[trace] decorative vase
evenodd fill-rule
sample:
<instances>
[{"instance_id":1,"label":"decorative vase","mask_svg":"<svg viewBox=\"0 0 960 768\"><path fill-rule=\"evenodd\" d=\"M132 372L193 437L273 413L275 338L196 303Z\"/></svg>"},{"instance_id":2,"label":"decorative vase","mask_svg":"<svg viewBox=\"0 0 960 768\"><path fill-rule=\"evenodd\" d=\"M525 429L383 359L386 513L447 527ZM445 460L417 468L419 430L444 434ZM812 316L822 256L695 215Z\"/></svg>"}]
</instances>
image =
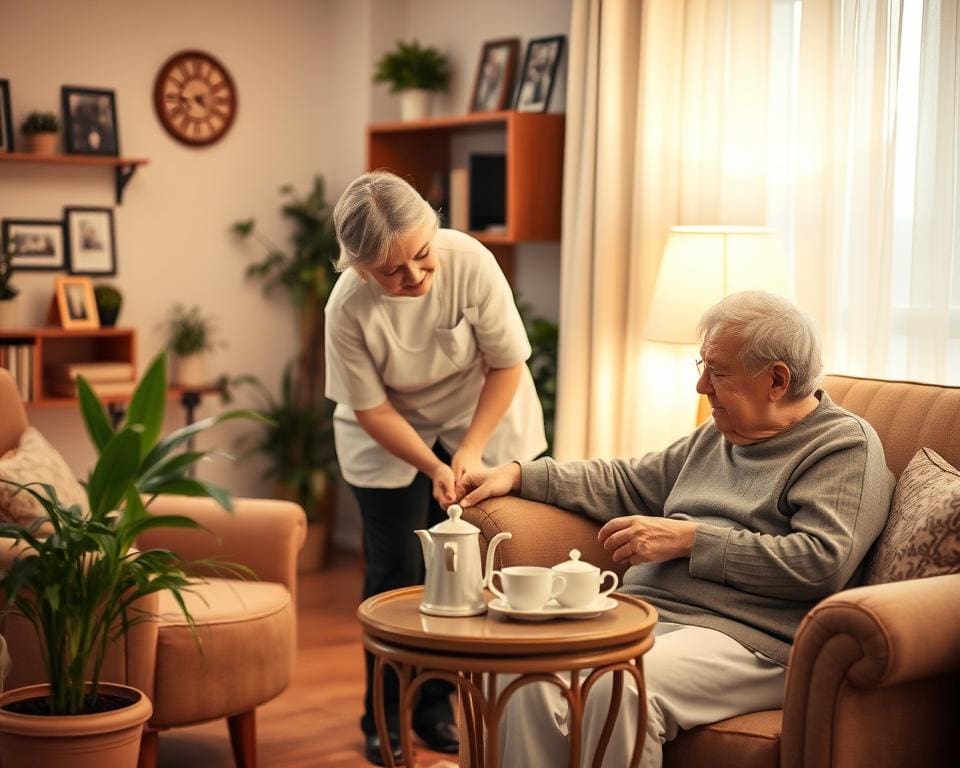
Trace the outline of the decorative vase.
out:
<instances>
[{"instance_id":1,"label":"decorative vase","mask_svg":"<svg viewBox=\"0 0 960 768\"><path fill-rule=\"evenodd\" d=\"M120 306L106 308L98 305L98 314L101 327L115 327L117 322L120 310Z\"/></svg>"},{"instance_id":2,"label":"decorative vase","mask_svg":"<svg viewBox=\"0 0 960 768\"><path fill-rule=\"evenodd\" d=\"M19 327L20 323L20 298L18 296L11 299L0 300L0 328L5 329L14 329Z\"/></svg>"},{"instance_id":3,"label":"decorative vase","mask_svg":"<svg viewBox=\"0 0 960 768\"><path fill-rule=\"evenodd\" d=\"M45 698L49 693L49 684L35 685L14 689L0 696L0 762L4 768L101 768L136 768L138 761L143 726L153 713L152 704L146 696L135 688L116 684L100 683L98 692L129 700L129 705L107 712L65 716L23 714L8 711L7 707L16 702Z\"/></svg>"},{"instance_id":4,"label":"decorative vase","mask_svg":"<svg viewBox=\"0 0 960 768\"><path fill-rule=\"evenodd\" d=\"M58 135L57 133L39 133L27 135L27 140L29 151L34 154L47 156L56 154Z\"/></svg>"},{"instance_id":5,"label":"decorative vase","mask_svg":"<svg viewBox=\"0 0 960 768\"><path fill-rule=\"evenodd\" d=\"M430 116L431 110L433 93L425 89L406 89L400 92L401 114L402 121L414 121L426 119Z\"/></svg>"},{"instance_id":6,"label":"decorative vase","mask_svg":"<svg viewBox=\"0 0 960 768\"><path fill-rule=\"evenodd\" d=\"M176 358L176 384L184 388L199 388L208 384L206 373L205 354L201 352Z\"/></svg>"}]
</instances>

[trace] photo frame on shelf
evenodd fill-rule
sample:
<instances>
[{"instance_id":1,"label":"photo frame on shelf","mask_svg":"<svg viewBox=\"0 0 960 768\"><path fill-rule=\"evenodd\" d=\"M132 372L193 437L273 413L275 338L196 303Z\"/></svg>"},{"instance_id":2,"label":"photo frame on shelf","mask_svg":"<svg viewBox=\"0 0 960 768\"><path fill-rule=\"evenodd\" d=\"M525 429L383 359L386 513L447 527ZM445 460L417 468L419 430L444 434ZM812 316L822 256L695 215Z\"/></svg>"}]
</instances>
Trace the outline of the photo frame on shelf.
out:
<instances>
[{"instance_id":1,"label":"photo frame on shelf","mask_svg":"<svg viewBox=\"0 0 960 768\"><path fill-rule=\"evenodd\" d=\"M65 329L95 329L100 327L92 280L88 277L70 276L60 276L56 278L54 302L60 325Z\"/></svg>"},{"instance_id":2,"label":"photo frame on shelf","mask_svg":"<svg viewBox=\"0 0 960 768\"><path fill-rule=\"evenodd\" d=\"M117 271L117 259L113 209L92 207L64 207L64 223L66 238L67 271L74 275L113 276Z\"/></svg>"},{"instance_id":3,"label":"photo frame on shelf","mask_svg":"<svg viewBox=\"0 0 960 768\"><path fill-rule=\"evenodd\" d=\"M0 153L9 153L14 152L14 136L12 122L9 81L6 79L0 79Z\"/></svg>"},{"instance_id":4,"label":"photo frame on shelf","mask_svg":"<svg viewBox=\"0 0 960 768\"><path fill-rule=\"evenodd\" d=\"M562 56L565 40L564 34L554 36L531 39L528 43L521 72L515 107L518 111L545 112L548 108L555 80L559 62Z\"/></svg>"},{"instance_id":5,"label":"photo frame on shelf","mask_svg":"<svg viewBox=\"0 0 960 768\"><path fill-rule=\"evenodd\" d=\"M513 84L520 43L519 38L506 38L484 42L474 83L469 112L497 111L508 108L511 101Z\"/></svg>"},{"instance_id":6,"label":"photo frame on shelf","mask_svg":"<svg viewBox=\"0 0 960 768\"><path fill-rule=\"evenodd\" d=\"M119 147L115 95L113 90L63 86L61 90L66 152L72 154L119 156Z\"/></svg>"},{"instance_id":7,"label":"photo frame on shelf","mask_svg":"<svg viewBox=\"0 0 960 768\"><path fill-rule=\"evenodd\" d=\"M66 268L63 221L57 220L35 219L3 219L2 224L2 246L11 256L11 266L18 271L58 271Z\"/></svg>"}]
</instances>

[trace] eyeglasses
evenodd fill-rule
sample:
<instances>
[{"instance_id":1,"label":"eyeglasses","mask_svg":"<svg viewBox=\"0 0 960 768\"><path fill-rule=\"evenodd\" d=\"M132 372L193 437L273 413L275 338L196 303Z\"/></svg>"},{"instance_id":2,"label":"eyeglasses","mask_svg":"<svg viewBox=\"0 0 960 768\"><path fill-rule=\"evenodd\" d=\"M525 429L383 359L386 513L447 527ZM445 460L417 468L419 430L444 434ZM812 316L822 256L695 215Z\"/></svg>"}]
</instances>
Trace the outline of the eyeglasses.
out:
<instances>
[{"instance_id":1,"label":"eyeglasses","mask_svg":"<svg viewBox=\"0 0 960 768\"><path fill-rule=\"evenodd\" d=\"M698 378L702 378L705 371L711 386L716 386L718 382L729 376L730 374L719 373L709 366L701 359L696 359L695 363L698 373Z\"/></svg>"}]
</instances>

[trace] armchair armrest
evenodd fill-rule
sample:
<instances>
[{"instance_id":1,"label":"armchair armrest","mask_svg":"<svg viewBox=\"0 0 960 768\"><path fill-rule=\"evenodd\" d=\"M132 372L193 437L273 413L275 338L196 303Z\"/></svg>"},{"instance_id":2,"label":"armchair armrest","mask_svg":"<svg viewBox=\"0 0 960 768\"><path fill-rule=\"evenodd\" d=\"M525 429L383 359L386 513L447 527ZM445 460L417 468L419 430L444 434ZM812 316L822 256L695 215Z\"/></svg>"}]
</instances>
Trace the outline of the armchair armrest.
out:
<instances>
[{"instance_id":1,"label":"armchair armrest","mask_svg":"<svg viewBox=\"0 0 960 768\"><path fill-rule=\"evenodd\" d=\"M137 541L140 548L164 548L172 550L188 561L215 557L247 566L263 581L283 583L295 599L297 554L302 547L306 534L306 517L301 507L295 503L268 499L235 499L234 513L230 514L211 499L169 496L155 498L149 507L151 513L182 515L193 518L208 530L172 529L155 529L147 532Z\"/></svg>"},{"instance_id":2,"label":"armchair armrest","mask_svg":"<svg viewBox=\"0 0 960 768\"><path fill-rule=\"evenodd\" d=\"M850 589L825 599L807 614L797 633L789 665L785 696L781 754L783 767L837 764L839 754L858 754L858 765L882 766L900 764L934 765L952 762L959 747L955 724L960 718L960 705L955 694L960 678L960 574Z\"/></svg>"},{"instance_id":3,"label":"armchair armrest","mask_svg":"<svg viewBox=\"0 0 960 768\"><path fill-rule=\"evenodd\" d=\"M626 569L623 565L615 565L608 554L597 541L600 525L591 519L547 504L510 496L486 499L477 506L464 509L463 518L481 529L481 550L484 558L490 540L500 531L510 531L513 537L498 546L494 566L500 568L512 565L539 565L549 567L569 559L569 551L575 548L581 551L583 560L604 569L614 570L621 578Z\"/></svg>"}]
</instances>

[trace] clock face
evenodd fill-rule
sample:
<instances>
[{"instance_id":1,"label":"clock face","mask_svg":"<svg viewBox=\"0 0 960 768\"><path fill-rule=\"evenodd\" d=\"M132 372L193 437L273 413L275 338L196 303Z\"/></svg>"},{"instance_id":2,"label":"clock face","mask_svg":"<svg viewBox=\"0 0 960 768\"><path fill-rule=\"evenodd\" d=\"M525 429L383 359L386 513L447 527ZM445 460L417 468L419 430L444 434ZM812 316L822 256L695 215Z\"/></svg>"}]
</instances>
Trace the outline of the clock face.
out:
<instances>
[{"instance_id":1,"label":"clock face","mask_svg":"<svg viewBox=\"0 0 960 768\"><path fill-rule=\"evenodd\" d=\"M237 95L233 81L225 67L209 54L197 51L183 51L170 58L159 71L154 86L154 104L159 119L170 135L181 142L193 146L209 145L223 137L233 122L237 107Z\"/></svg>"}]
</instances>

